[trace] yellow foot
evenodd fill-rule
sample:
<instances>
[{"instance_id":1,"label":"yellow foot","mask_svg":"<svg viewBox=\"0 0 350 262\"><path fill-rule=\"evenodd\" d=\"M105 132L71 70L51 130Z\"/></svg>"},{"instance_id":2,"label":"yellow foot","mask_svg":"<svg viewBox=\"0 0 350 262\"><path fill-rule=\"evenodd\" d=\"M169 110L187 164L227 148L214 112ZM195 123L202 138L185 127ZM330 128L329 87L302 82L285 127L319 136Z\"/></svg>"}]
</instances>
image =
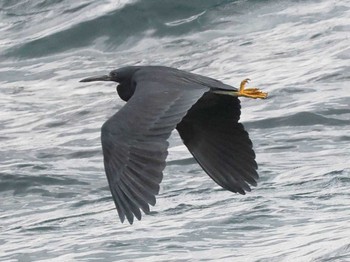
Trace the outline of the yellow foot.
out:
<instances>
[{"instance_id":1,"label":"yellow foot","mask_svg":"<svg viewBox=\"0 0 350 262\"><path fill-rule=\"evenodd\" d=\"M246 97L255 99L259 98L263 99L267 98L268 94L269 93L263 92L257 88L245 88L245 85L251 80L247 78L248 79L245 79L241 82L239 91L237 92L235 92L239 98L239 96Z\"/></svg>"},{"instance_id":2,"label":"yellow foot","mask_svg":"<svg viewBox=\"0 0 350 262\"><path fill-rule=\"evenodd\" d=\"M268 95L268 93L264 92L257 88L245 88L245 85L251 80L247 78L248 79L243 80L240 85L240 89L238 91L226 90L214 90L213 92L217 94L230 95L230 96L241 97L246 97L255 99L259 98L264 99L266 99Z\"/></svg>"}]
</instances>

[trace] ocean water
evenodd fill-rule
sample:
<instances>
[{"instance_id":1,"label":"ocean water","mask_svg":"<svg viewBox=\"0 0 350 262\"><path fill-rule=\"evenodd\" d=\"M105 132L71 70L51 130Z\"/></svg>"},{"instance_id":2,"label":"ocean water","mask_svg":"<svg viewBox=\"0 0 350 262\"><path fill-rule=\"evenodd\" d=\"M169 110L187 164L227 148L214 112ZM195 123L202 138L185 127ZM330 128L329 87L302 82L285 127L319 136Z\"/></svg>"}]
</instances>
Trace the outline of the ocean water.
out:
<instances>
[{"instance_id":1,"label":"ocean water","mask_svg":"<svg viewBox=\"0 0 350 262\"><path fill-rule=\"evenodd\" d=\"M0 261L290 261L350 261L350 4L348 0L267 1L249 0L231 1L227 0L163 1L148 0L94 1L43 0L31 1L1 0L0 8ZM108 187L103 168L100 134L100 126L124 104L118 97L113 83L78 83L81 78L102 73L126 65L145 65L149 64L170 66L213 77L235 86L244 78L252 78L251 84L269 92L268 100L241 99L242 109L241 121L249 132L256 152L260 178L258 186L245 196L231 193L220 188L207 176L190 155L176 132L171 135L169 154L160 193L150 215L146 215L132 226L120 223Z\"/></svg>"}]
</instances>

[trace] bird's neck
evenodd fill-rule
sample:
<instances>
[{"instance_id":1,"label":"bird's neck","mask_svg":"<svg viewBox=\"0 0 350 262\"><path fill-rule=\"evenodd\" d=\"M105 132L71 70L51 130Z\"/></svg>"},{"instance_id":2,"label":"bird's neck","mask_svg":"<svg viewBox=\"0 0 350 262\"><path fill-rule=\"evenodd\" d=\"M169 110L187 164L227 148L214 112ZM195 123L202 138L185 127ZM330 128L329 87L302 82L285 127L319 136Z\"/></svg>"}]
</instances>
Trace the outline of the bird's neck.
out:
<instances>
[{"instance_id":1,"label":"bird's neck","mask_svg":"<svg viewBox=\"0 0 350 262\"><path fill-rule=\"evenodd\" d=\"M131 98L134 93L135 89L135 86L128 82L129 83L121 82L117 87L117 91L119 96L122 100L127 101Z\"/></svg>"}]
</instances>

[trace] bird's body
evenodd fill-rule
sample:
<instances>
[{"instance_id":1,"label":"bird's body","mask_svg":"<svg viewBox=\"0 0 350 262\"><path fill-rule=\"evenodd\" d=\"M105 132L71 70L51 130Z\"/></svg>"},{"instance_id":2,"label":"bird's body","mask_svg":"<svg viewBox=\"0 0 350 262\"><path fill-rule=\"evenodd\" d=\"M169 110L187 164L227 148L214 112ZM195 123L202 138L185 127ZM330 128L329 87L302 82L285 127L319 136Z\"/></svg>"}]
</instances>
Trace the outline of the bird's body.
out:
<instances>
[{"instance_id":1,"label":"bird's body","mask_svg":"<svg viewBox=\"0 0 350 262\"><path fill-rule=\"evenodd\" d=\"M214 79L168 67L154 66L131 66L114 70L108 75L83 79L82 82L99 81L114 81L119 83L117 90L120 97L128 103L103 124L101 135L105 169L112 195L122 223L126 217L131 225L135 217L141 219L140 209L149 214L149 204L154 205L156 201L155 197L158 193L167 154L168 139L172 131L176 128L184 143L197 161L205 171L214 181L225 189L243 194L251 189L249 185L255 186L258 178L255 156L250 139L242 124L238 123L240 115L240 102L237 96L244 96L256 98L265 98L266 94L256 89L244 89L245 81L239 90Z\"/></svg>"}]
</instances>

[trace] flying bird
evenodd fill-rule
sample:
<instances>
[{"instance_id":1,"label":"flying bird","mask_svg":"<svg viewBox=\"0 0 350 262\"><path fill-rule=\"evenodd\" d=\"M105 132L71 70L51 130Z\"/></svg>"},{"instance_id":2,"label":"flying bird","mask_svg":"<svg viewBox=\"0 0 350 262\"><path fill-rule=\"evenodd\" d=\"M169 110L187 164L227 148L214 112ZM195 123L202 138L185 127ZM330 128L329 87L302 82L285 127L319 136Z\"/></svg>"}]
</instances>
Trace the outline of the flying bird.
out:
<instances>
[{"instance_id":1,"label":"flying bird","mask_svg":"<svg viewBox=\"0 0 350 262\"><path fill-rule=\"evenodd\" d=\"M127 66L112 71L107 75L85 78L79 82L106 81L118 82L117 91L121 99L127 102L123 107L103 124L101 131L101 138L104 160L104 166L110 188L120 220L124 223L125 217L131 225L136 217L139 221L142 215L141 210L146 214L150 212L150 205L154 206L156 202L156 196L159 192L168 153L168 139L172 131L176 128L184 143L195 159L207 174L221 187L232 192L243 194L247 191L251 191L250 186L256 186L258 177L257 166L251 140L239 120L241 107L238 97L259 98L266 98L267 94L256 88L245 88L249 78L242 81L239 89L212 78L168 67L158 66Z\"/></svg>"}]
</instances>

